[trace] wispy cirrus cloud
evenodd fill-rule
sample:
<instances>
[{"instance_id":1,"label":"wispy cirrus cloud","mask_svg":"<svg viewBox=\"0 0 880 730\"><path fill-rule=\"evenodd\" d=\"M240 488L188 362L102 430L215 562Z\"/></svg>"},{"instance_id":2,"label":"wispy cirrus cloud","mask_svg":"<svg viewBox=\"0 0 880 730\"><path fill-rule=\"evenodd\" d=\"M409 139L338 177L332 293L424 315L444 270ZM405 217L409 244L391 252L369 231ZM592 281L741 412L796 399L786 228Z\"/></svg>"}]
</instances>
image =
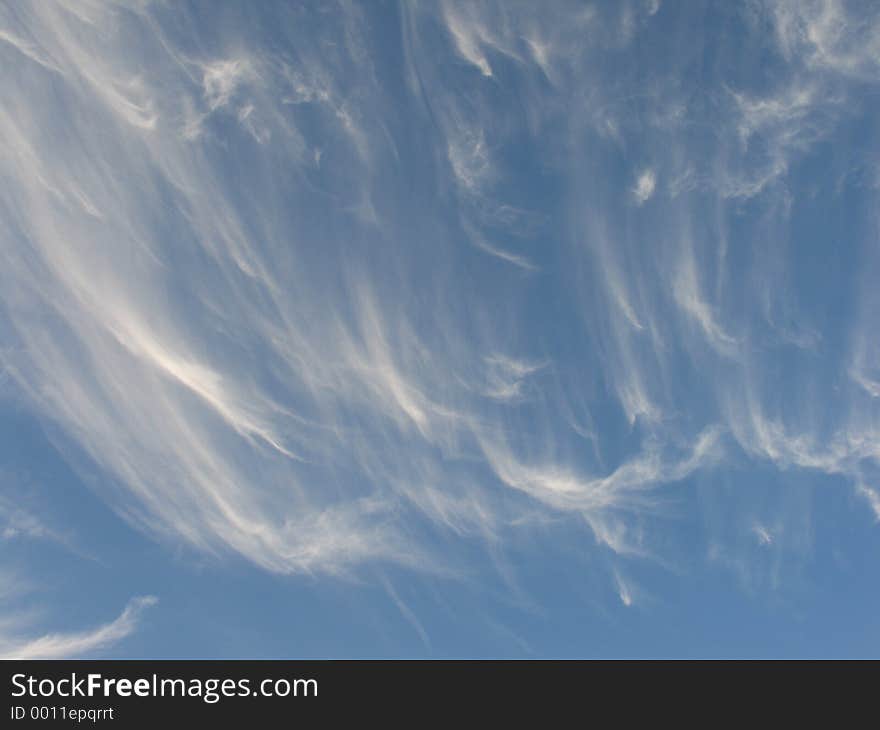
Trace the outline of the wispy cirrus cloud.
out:
<instances>
[{"instance_id":1,"label":"wispy cirrus cloud","mask_svg":"<svg viewBox=\"0 0 880 730\"><path fill-rule=\"evenodd\" d=\"M545 10L526 4L409 4L385 10L345 5L328 14L311 7L267 4L248 16L233 5L209 19L184 6L34 3L0 11L0 81L9 101L0 112L0 359L20 402L60 428L62 448L74 464L98 466L94 489L127 520L154 537L219 556L237 554L271 572L344 574L371 560L432 571L448 566L423 533L437 529L448 539L496 540L545 514L577 515L605 548L623 555L651 555L641 521L660 511L670 486L743 461L844 476L869 502L877 472L877 355L869 331L877 305L869 283L845 272L836 286L852 293L852 316L828 317L834 306L799 252L798 203L816 194L792 175L841 126L858 121L855 84L875 84L877 17L858 19L840 3L757 4L734 14L737 32L771 59L776 73L759 83L714 68L698 95L679 81L700 74L666 29L675 8L647 2ZM844 252L852 270L875 271L876 252L856 234ZM725 57L742 52L711 27L692 44ZM659 49L649 65L630 49L639 33L653 33ZM618 579L619 596L627 606L640 595L631 580ZM816 399L837 405L817 416Z\"/></svg>"},{"instance_id":2,"label":"wispy cirrus cloud","mask_svg":"<svg viewBox=\"0 0 880 730\"><path fill-rule=\"evenodd\" d=\"M144 596L131 599L117 619L87 631L48 634L30 639L11 638L0 633L0 659L12 659L23 660L80 658L101 653L123 640L136 630L144 610L157 603L157 598L150 596Z\"/></svg>"}]
</instances>

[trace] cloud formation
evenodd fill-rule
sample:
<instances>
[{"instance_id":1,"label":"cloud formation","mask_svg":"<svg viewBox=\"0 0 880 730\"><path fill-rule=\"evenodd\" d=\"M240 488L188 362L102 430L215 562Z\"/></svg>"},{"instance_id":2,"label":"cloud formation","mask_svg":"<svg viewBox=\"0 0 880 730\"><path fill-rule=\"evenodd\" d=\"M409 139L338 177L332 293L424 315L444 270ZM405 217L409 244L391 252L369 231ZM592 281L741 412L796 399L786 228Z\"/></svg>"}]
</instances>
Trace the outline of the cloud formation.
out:
<instances>
[{"instance_id":1,"label":"cloud formation","mask_svg":"<svg viewBox=\"0 0 880 730\"><path fill-rule=\"evenodd\" d=\"M0 8L0 181L0 357L13 397L58 429L58 446L84 474L98 468L91 485L121 516L153 537L219 556L237 554L271 572L343 574L368 561L385 561L425 570L447 568L434 540L496 540L553 514L579 517L603 547L621 556L652 554L644 526L677 484L720 468L755 463L841 475L877 514L879 351L869 333L880 303L871 285L879 263L868 233L854 229L837 248L847 265L834 285L850 293L849 313L840 313L801 251L806 200L834 195L801 184L831 133L862 120L857 91L877 81L878 16L831 2L750 4L729 21L771 63L774 73L752 82L718 69L697 96L678 81L696 73L694 58L675 45L683 10L653 2L558 6L552 13L528 3L414 3L386 8L262 3L250 12L230 3L209 17L182 4L36 3ZM128 633L144 600L95 633L40 638L20 651L80 654ZM877 176L848 158L840 162L839 181L860 180L855 208L868 228ZM738 53L721 29L691 40L725 58ZM632 49L641 33L658 43L649 64ZM628 607L640 593L617 572L619 599ZM745 529L769 548L777 541L761 525Z\"/></svg>"},{"instance_id":2,"label":"cloud formation","mask_svg":"<svg viewBox=\"0 0 880 730\"><path fill-rule=\"evenodd\" d=\"M0 635L0 659L16 659L20 660L81 658L85 656L99 654L128 636L136 629L145 609L157 603L157 598L150 596L132 598L118 617L110 622L92 629L80 632L50 634L30 639L13 639Z\"/></svg>"}]
</instances>

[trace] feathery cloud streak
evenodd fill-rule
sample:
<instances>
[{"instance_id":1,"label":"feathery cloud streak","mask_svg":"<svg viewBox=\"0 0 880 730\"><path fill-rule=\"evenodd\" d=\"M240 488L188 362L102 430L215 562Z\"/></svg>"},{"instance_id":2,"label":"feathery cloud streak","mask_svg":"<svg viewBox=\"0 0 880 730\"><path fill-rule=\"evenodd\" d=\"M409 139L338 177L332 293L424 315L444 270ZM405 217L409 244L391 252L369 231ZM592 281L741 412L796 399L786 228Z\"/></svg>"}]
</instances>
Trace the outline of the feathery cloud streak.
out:
<instances>
[{"instance_id":1,"label":"feathery cloud streak","mask_svg":"<svg viewBox=\"0 0 880 730\"><path fill-rule=\"evenodd\" d=\"M697 93L683 83L699 64L679 43L685 9L637 2L539 8L527 3L413 3L390 8L277 4L204 8L156 3L23 3L0 10L0 80L6 101L0 111L0 359L19 399L61 428L71 459L102 468L96 489L120 514L152 535L216 554L235 553L275 572L344 572L365 561L391 561L429 570L444 566L432 539L499 539L543 513L580 515L600 543L621 555L652 553L640 523L660 508L669 486L724 465L753 462L839 474L877 510L879 352L869 332L879 304L870 283L879 265L868 235L854 229L838 247L851 314L838 316L797 243L809 194L792 170L809 163L836 130L864 122L857 92L877 81L878 16L830 2L754 4L735 12L707 5L768 59L774 73L747 80L718 66ZM843 184L860 174L856 205L868 228L877 175L847 158L838 172ZM688 42L723 59L739 53L721 24ZM657 43L649 60L632 51L646 34ZM617 577L623 603L639 594Z\"/></svg>"},{"instance_id":2,"label":"feathery cloud streak","mask_svg":"<svg viewBox=\"0 0 880 730\"><path fill-rule=\"evenodd\" d=\"M125 638L135 630L144 610L157 603L157 598L150 596L132 598L118 617L112 621L93 629L81 632L49 634L36 638L22 641L0 636L0 659L55 659L76 658L101 652Z\"/></svg>"}]
</instances>

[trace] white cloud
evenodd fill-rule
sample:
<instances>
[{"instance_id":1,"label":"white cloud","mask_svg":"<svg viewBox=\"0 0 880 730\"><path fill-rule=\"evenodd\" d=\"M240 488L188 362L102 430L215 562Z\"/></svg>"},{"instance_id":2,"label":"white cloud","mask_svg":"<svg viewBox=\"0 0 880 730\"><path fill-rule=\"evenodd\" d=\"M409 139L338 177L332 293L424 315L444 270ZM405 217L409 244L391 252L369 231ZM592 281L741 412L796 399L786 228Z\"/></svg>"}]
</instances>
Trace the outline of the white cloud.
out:
<instances>
[{"instance_id":1,"label":"white cloud","mask_svg":"<svg viewBox=\"0 0 880 730\"><path fill-rule=\"evenodd\" d=\"M691 56L671 57L647 81L622 94L619 81L638 55L618 51L651 26L616 6L548 12L534 5L408 5L402 10L401 89L378 78L375 37L356 5L314 24L278 23L279 46L263 48L250 27L216 27L212 45L182 44L174 24L186 8L33 5L0 15L0 52L18 65L2 79L6 102L0 110L0 362L18 399L58 427L101 497L147 534L220 557L233 552L272 572L345 572L365 561L390 561L431 571L442 561L420 537L420 519L455 539L496 540L509 531L563 513L582 517L600 543L624 555L647 553L635 521L661 506L668 486L738 459L720 446L728 433L752 462L844 475L870 500L876 445L877 352L870 347L871 296L859 291L842 364L822 350L828 334L817 322L778 323L778 313L802 311L791 286L781 286L774 270L797 276L799 249L790 239L787 173L849 112L850 80L870 79L873 19L857 26L867 44L861 52L847 33L854 20L836 3L774 6L784 83L760 89L719 82L705 104L694 103L678 86ZM790 382L801 397L787 412L771 384L780 346L804 344ZM839 407L824 424L810 418L804 394ZM668 181L664 205L646 205ZM38 529L19 514L13 530ZM629 173L631 159L651 165ZM613 47L624 67L606 60Z\"/></svg>"},{"instance_id":2,"label":"white cloud","mask_svg":"<svg viewBox=\"0 0 880 730\"><path fill-rule=\"evenodd\" d=\"M637 178L636 184L632 192L636 200L637 204L642 205L654 195L656 184L656 174L653 169L649 168L642 171Z\"/></svg>"},{"instance_id":3,"label":"white cloud","mask_svg":"<svg viewBox=\"0 0 880 730\"><path fill-rule=\"evenodd\" d=\"M28 640L12 639L0 634L0 658L22 660L83 658L103 652L132 634L138 627L144 610L157 603L157 598L150 596L132 598L122 613L113 621L89 630L78 632L49 634Z\"/></svg>"},{"instance_id":4,"label":"white cloud","mask_svg":"<svg viewBox=\"0 0 880 730\"><path fill-rule=\"evenodd\" d=\"M630 581L624 578L619 571L614 571L614 577L618 594L621 604L626 607L630 607L634 605L634 591Z\"/></svg>"},{"instance_id":5,"label":"white cloud","mask_svg":"<svg viewBox=\"0 0 880 730\"><path fill-rule=\"evenodd\" d=\"M638 546L630 539L622 522L613 518L615 512L636 511L650 505L656 498L652 491L657 485L678 481L687 477L695 471L716 463L721 453L720 434L718 428L710 428L700 434L690 453L668 458L650 447L603 477L583 476L570 467L559 464L526 463L516 458L504 444L484 441L482 447L489 463L502 482L555 509L580 512L588 522L599 540L619 553L638 553Z\"/></svg>"},{"instance_id":6,"label":"white cloud","mask_svg":"<svg viewBox=\"0 0 880 730\"><path fill-rule=\"evenodd\" d=\"M444 16L447 27L455 42L456 47L460 55L479 70L486 77L492 77L492 69L481 48L488 41L487 32L478 21L473 18L466 18L460 14L452 3L447 3L444 7Z\"/></svg>"},{"instance_id":7,"label":"white cloud","mask_svg":"<svg viewBox=\"0 0 880 730\"><path fill-rule=\"evenodd\" d=\"M224 59L205 64L203 68L202 84L204 97L209 107L212 111L228 105L234 93L241 83L253 75L251 67L248 61L243 59Z\"/></svg>"}]
</instances>

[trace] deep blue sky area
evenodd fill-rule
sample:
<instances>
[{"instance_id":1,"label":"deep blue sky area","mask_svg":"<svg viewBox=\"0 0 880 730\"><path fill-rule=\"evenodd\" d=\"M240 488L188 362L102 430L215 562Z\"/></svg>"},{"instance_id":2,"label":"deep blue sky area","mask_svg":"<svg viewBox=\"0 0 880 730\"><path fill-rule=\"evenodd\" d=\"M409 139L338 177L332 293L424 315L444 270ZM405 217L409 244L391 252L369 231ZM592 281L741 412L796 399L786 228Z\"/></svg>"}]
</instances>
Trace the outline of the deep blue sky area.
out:
<instances>
[{"instance_id":1,"label":"deep blue sky area","mask_svg":"<svg viewBox=\"0 0 880 730\"><path fill-rule=\"evenodd\" d=\"M880 10L873 3L826 0L555 2L22 2L0 8L0 657L236 658L873 657L880 655L880 384L877 112L880 106Z\"/></svg>"}]
</instances>

